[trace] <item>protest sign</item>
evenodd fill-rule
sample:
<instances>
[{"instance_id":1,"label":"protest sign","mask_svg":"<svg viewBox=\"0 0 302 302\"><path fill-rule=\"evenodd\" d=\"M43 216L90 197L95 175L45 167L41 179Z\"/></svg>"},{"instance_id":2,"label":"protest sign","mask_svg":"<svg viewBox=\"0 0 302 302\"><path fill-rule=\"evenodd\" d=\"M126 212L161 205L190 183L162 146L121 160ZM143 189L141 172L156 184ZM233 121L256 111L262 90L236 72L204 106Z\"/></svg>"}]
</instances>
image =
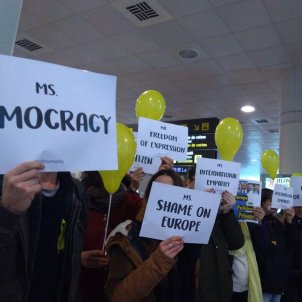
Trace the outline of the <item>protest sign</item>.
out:
<instances>
[{"instance_id":1,"label":"protest sign","mask_svg":"<svg viewBox=\"0 0 302 302\"><path fill-rule=\"evenodd\" d=\"M212 188L219 193L221 193L224 191L228 191L236 196L238 188L240 172L240 163L233 162L221 160L212 159L204 158L198 158L197 161L195 180L195 189L202 190Z\"/></svg>"},{"instance_id":2,"label":"protest sign","mask_svg":"<svg viewBox=\"0 0 302 302\"><path fill-rule=\"evenodd\" d=\"M239 184L236 199L236 203L233 207L234 212L238 220L248 222L258 223L257 219L252 212L253 207L261 207L261 182L257 181L247 180L239 180Z\"/></svg>"},{"instance_id":3,"label":"protest sign","mask_svg":"<svg viewBox=\"0 0 302 302\"><path fill-rule=\"evenodd\" d=\"M293 188L288 187L283 185L275 185L274 190L272 197L272 201L271 208L278 209L284 209L291 208L293 205Z\"/></svg>"},{"instance_id":4,"label":"protest sign","mask_svg":"<svg viewBox=\"0 0 302 302\"><path fill-rule=\"evenodd\" d=\"M160 166L161 162L161 161L160 157L156 156L152 157L153 156L148 156L136 154L135 157L134 161L131 167L130 166L130 171L134 171L139 168L142 168L145 174L153 174L157 172ZM137 139L137 132L133 132L134 135L137 143L138 140Z\"/></svg>"},{"instance_id":5,"label":"protest sign","mask_svg":"<svg viewBox=\"0 0 302 302\"><path fill-rule=\"evenodd\" d=\"M140 117L139 119L137 145L137 154L150 157L159 156L166 156L170 157L174 160L182 161L186 160L187 156L188 134L188 128L184 126L175 125L154 120Z\"/></svg>"},{"instance_id":6,"label":"protest sign","mask_svg":"<svg viewBox=\"0 0 302 302\"><path fill-rule=\"evenodd\" d=\"M179 236L183 237L185 243L200 243L207 244L213 228L220 202L220 196L214 194L160 183L154 182L149 197L140 234L140 236L162 240L166 239L172 236Z\"/></svg>"},{"instance_id":7,"label":"protest sign","mask_svg":"<svg viewBox=\"0 0 302 302\"><path fill-rule=\"evenodd\" d=\"M293 188L293 205L296 206L302 207L302 177L300 176L292 176L291 179L290 183L292 188Z\"/></svg>"},{"instance_id":8,"label":"protest sign","mask_svg":"<svg viewBox=\"0 0 302 302\"><path fill-rule=\"evenodd\" d=\"M45 163L45 171L117 170L116 123L115 99L116 91L116 77L94 73L37 61L0 55L0 69L3 73L0 83L1 96L0 113L0 128L1 140L0 163L0 173L4 173L22 161L35 160Z\"/></svg>"}]
</instances>

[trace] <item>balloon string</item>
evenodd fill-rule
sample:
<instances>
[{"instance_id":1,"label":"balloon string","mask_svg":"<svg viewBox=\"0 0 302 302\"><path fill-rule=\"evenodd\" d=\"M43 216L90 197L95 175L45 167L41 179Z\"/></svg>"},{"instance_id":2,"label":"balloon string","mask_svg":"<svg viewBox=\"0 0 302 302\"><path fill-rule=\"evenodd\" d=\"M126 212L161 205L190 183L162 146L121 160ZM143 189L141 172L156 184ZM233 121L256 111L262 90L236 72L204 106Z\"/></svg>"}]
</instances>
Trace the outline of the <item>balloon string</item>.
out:
<instances>
[{"instance_id":1,"label":"balloon string","mask_svg":"<svg viewBox=\"0 0 302 302\"><path fill-rule=\"evenodd\" d=\"M102 252L104 253L105 249L105 244L107 239L107 235L109 222L111 207L112 195L112 193L109 193L109 205L107 215L106 224L104 237L103 244Z\"/></svg>"}]
</instances>

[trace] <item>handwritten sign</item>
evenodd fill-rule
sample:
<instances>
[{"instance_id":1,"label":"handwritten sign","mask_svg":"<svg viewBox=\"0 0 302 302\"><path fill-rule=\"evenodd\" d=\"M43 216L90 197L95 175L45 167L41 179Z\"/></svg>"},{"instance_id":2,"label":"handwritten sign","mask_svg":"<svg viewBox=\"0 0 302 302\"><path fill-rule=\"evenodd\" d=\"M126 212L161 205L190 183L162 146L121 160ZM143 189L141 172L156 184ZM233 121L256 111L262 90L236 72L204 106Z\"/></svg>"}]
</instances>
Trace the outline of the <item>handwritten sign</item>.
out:
<instances>
[{"instance_id":1,"label":"handwritten sign","mask_svg":"<svg viewBox=\"0 0 302 302\"><path fill-rule=\"evenodd\" d=\"M197 161L195 180L195 189L202 190L212 188L220 193L226 190L236 196L239 182L240 170L241 164L233 162L213 159L203 158L198 158Z\"/></svg>"},{"instance_id":2,"label":"handwritten sign","mask_svg":"<svg viewBox=\"0 0 302 302\"><path fill-rule=\"evenodd\" d=\"M30 160L36 160L45 163L46 171L117 170L116 127L115 95L116 91L116 77L78 70L57 65L13 57L0 55L0 68L2 75L0 83L1 96L0 113L0 134L1 140L0 163L0 173L4 173L19 163Z\"/></svg>"},{"instance_id":3,"label":"handwritten sign","mask_svg":"<svg viewBox=\"0 0 302 302\"><path fill-rule=\"evenodd\" d=\"M188 129L187 127L175 125L154 120L144 118L140 118L139 121L138 131L137 148L137 154L148 156L168 156L175 160L186 160L187 155L188 133Z\"/></svg>"},{"instance_id":4,"label":"handwritten sign","mask_svg":"<svg viewBox=\"0 0 302 302\"><path fill-rule=\"evenodd\" d=\"M298 206L301 207L302 205L302 177L300 176L292 176L291 179L290 183L292 188L293 188L293 202L294 206Z\"/></svg>"},{"instance_id":5,"label":"handwritten sign","mask_svg":"<svg viewBox=\"0 0 302 302\"><path fill-rule=\"evenodd\" d=\"M284 209L291 208L293 205L293 188L288 187L283 185L275 185L274 190L272 197L272 203L271 208L280 209Z\"/></svg>"},{"instance_id":6,"label":"handwritten sign","mask_svg":"<svg viewBox=\"0 0 302 302\"><path fill-rule=\"evenodd\" d=\"M150 194L140 234L139 236L163 240L175 235L183 237L185 243L202 243L207 244L214 225L220 201L220 196L210 193L154 182Z\"/></svg>"},{"instance_id":7,"label":"handwritten sign","mask_svg":"<svg viewBox=\"0 0 302 302\"><path fill-rule=\"evenodd\" d=\"M257 219L252 212L253 207L261 207L261 182L258 181L246 180L241 179L239 182L238 190L236 198L236 203L233 208L235 214L238 220L248 222L258 223Z\"/></svg>"}]
</instances>

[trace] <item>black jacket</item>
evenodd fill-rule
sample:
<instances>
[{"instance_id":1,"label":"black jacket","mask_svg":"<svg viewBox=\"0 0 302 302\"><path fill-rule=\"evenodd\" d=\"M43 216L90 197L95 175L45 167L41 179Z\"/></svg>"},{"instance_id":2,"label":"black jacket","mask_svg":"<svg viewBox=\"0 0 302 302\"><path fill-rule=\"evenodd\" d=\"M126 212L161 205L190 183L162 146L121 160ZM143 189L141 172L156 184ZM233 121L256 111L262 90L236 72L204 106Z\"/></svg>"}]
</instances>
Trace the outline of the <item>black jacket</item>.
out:
<instances>
[{"instance_id":1,"label":"black jacket","mask_svg":"<svg viewBox=\"0 0 302 302\"><path fill-rule=\"evenodd\" d=\"M201 252L199 258L200 263L199 267L199 287L196 302L229 302L231 299L233 291L232 284L232 273L228 258L229 250L236 250L240 248L244 245L244 236L240 226L232 210L226 214L218 214L208 245L201 245Z\"/></svg>"},{"instance_id":2,"label":"black jacket","mask_svg":"<svg viewBox=\"0 0 302 302\"><path fill-rule=\"evenodd\" d=\"M35 256L39 235L39 230L41 215L41 194L36 196L26 214L21 216L13 214L0 206L0 301L7 302L27 302L27 298L30 287L30 281L32 276ZM86 195L77 181L72 179L70 173L59 173L59 177L61 186L68 191L68 194L72 194L72 203L67 230L65 237L65 243L62 273L58 290L58 302L73 302L77 300L78 279L80 271L80 260L82 248L82 239L87 217L86 206L87 201Z\"/></svg>"},{"instance_id":3,"label":"black jacket","mask_svg":"<svg viewBox=\"0 0 302 302\"><path fill-rule=\"evenodd\" d=\"M289 238L294 226L287 223L283 225L277 218L272 215L268 215L264 217L261 225L249 224L251 238L256 256L261 282L263 292L274 294L281 294L286 289L290 266L290 262L291 256L288 244L289 244Z\"/></svg>"}]
</instances>

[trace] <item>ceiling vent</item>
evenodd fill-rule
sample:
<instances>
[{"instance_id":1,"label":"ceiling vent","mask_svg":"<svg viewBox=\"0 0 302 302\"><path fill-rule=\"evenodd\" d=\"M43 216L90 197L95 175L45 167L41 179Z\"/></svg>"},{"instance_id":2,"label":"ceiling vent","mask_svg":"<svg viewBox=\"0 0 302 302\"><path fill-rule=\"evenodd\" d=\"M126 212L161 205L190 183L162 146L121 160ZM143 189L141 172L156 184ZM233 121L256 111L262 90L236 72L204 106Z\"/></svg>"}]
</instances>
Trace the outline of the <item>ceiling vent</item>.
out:
<instances>
[{"instance_id":1,"label":"ceiling vent","mask_svg":"<svg viewBox=\"0 0 302 302\"><path fill-rule=\"evenodd\" d=\"M134 23L139 27L144 27L149 26L169 20L173 19L164 8L158 3L154 0L139 1L127 0L125 1L117 1L111 4L115 8L126 17Z\"/></svg>"},{"instance_id":2,"label":"ceiling vent","mask_svg":"<svg viewBox=\"0 0 302 302\"><path fill-rule=\"evenodd\" d=\"M254 123L258 125L270 124L273 123L272 120L265 118L261 119L259 119L253 120Z\"/></svg>"},{"instance_id":3,"label":"ceiling vent","mask_svg":"<svg viewBox=\"0 0 302 302\"><path fill-rule=\"evenodd\" d=\"M33 55L39 54L52 51L52 49L46 45L26 34L21 34L17 36L15 44L14 53L14 54L19 51L23 53L25 53Z\"/></svg>"},{"instance_id":4,"label":"ceiling vent","mask_svg":"<svg viewBox=\"0 0 302 302\"><path fill-rule=\"evenodd\" d=\"M265 130L269 133L274 134L279 133L279 130L277 129L267 129L269 130Z\"/></svg>"},{"instance_id":5,"label":"ceiling vent","mask_svg":"<svg viewBox=\"0 0 302 302\"><path fill-rule=\"evenodd\" d=\"M43 47L39 45L34 43L27 39L24 39L20 40L16 42L15 43L15 44L20 46L32 52L33 51L35 51L42 48Z\"/></svg>"}]
</instances>

